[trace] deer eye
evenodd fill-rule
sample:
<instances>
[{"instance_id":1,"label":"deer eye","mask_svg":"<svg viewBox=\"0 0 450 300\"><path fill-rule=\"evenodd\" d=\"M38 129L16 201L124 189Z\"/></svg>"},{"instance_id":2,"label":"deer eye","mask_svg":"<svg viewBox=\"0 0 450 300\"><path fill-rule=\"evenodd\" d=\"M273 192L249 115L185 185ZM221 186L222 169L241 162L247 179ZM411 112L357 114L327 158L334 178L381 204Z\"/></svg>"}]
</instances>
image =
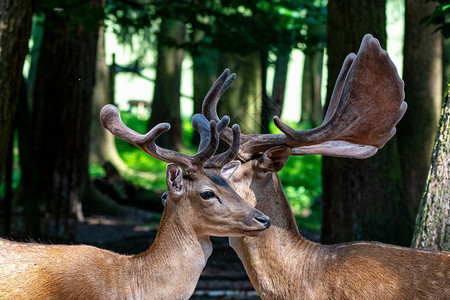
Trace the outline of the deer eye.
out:
<instances>
[{"instance_id":1,"label":"deer eye","mask_svg":"<svg viewBox=\"0 0 450 300\"><path fill-rule=\"evenodd\" d=\"M163 205L164 207L167 199L168 193L168 192L165 192L161 197L161 201Z\"/></svg>"},{"instance_id":2,"label":"deer eye","mask_svg":"<svg viewBox=\"0 0 450 300\"><path fill-rule=\"evenodd\" d=\"M205 191L201 193L200 192L200 196L204 199L206 200L211 198L215 197L215 194L211 191Z\"/></svg>"}]
</instances>

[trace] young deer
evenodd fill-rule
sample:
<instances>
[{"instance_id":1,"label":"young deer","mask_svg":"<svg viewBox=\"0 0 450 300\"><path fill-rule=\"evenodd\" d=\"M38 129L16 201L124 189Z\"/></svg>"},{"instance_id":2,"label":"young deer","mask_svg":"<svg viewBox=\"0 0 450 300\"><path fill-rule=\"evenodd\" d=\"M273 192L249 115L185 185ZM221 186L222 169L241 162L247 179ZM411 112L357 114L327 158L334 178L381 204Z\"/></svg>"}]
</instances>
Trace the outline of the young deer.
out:
<instances>
[{"instance_id":1,"label":"young deer","mask_svg":"<svg viewBox=\"0 0 450 300\"><path fill-rule=\"evenodd\" d=\"M167 194L164 211L156 238L148 250L138 255L127 256L85 245L44 245L32 243L19 243L0 239L0 299L188 299L192 294L200 275L212 250L209 235L224 236L259 236L270 224L268 217L248 204L229 187L227 180L240 164L236 162L229 162L236 156L240 142L240 131L237 125L233 126L233 143L229 150L220 155L212 156L217 149L219 137L218 131L229 124L228 116L218 123L212 121L208 126L212 134L209 143L202 143L202 150L194 156L189 156L159 147L153 142L160 134L170 128L170 124L160 124L156 126L145 135L138 134L124 125L116 107L109 105L102 109L101 116L102 124L115 135L137 146L155 158L170 163L167 167Z\"/></svg>"},{"instance_id":2,"label":"young deer","mask_svg":"<svg viewBox=\"0 0 450 300\"><path fill-rule=\"evenodd\" d=\"M230 238L230 244L238 254L244 265L254 287L263 299L380 299L450 299L450 253L425 251L374 242L353 242L334 245L320 245L307 240L299 234L291 209L276 172L282 169L290 155L319 154L344 157L363 158L374 155L395 133L395 126L407 109L404 100L403 83L386 52L380 48L378 41L370 35L365 35L358 55L351 54L346 58L336 84L324 122L319 128L303 131L295 131L274 118L276 125L285 134L242 135L239 155L242 165L230 178L233 188L251 205L267 214L271 219L272 226L259 238L244 237ZM203 106L203 114L209 119L218 120L216 107L220 97L234 80L235 75L226 70L218 79L206 97ZM220 136L226 141L231 142L231 131L227 127Z\"/></svg>"}]
</instances>

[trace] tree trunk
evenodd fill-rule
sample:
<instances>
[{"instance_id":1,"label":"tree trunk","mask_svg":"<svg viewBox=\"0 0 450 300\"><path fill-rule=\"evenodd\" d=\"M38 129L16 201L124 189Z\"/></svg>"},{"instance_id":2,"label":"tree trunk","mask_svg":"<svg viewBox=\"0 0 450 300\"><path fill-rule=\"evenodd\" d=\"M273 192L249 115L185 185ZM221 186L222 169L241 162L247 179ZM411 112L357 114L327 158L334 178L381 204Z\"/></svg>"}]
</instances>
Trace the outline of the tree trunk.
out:
<instances>
[{"instance_id":1,"label":"tree trunk","mask_svg":"<svg viewBox=\"0 0 450 300\"><path fill-rule=\"evenodd\" d=\"M104 34L105 26L100 26L99 31L97 49L96 69L95 80L95 85L93 93L93 102L90 146L90 163L96 163L103 165L106 161L110 161L118 170L123 171L128 170L128 167L120 157L115 144L115 137L102 126L99 118L102 107L108 104L113 104L111 95L109 71L105 61L105 47Z\"/></svg>"},{"instance_id":2,"label":"tree trunk","mask_svg":"<svg viewBox=\"0 0 450 300\"><path fill-rule=\"evenodd\" d=\"M277 55L275 65L275 71L273 84L272 95L272 116L279 116L280 118L282 112L284 101L286 86L286 80L288 71L289 57L291 49L285 46L280 46L277 50Z\"/></svg>"},{"instance_id":3,"label":"tree trunk","mask_svg":"<svg viewBox=\"0 0 450 300\"><path fill-rule=\"evenodd\" d=\"M441 34L432 32L436 29L419 23L422 18L432 13L437 4L424 0L407 0L405 10L405 33L403 78L405 82L405 98L408 104L408 110L399 125L397 135L403 181L403 192L409 206L409 212L412 218L415 218L425 185L435 135L439 119L442 95L442 41Z\"/></svg>"},{"instance_id":4,"label":"tree trunk","mask_svg":"<svg viewBox=\"0 0 450 300\"><path fill-rule=\"evenodd\" d=\"M0 2L0 25L1 23L0 35L0 101L0 183L2 179L5 171L5 162L9 145L13 120L18 102L20 82L21 82L23 64L28 47L28 41L31 30L32 0L4 0Z\"/></svg>"},{"instance_id":5,"label":"tree trunk","mask_svg":"<svg viewBox=\"0 0 450 300\"><path fill-rule=\"evenodd\" d=\"M261 82L261 112L260 127L259 132L266 134L270 133L269 125L273 117L272 107L272 99L268 97L266 88L267 82L268 55L268 51L262 50L260 52L260 57L261 79L260 84Z\"/></svg>"},{"instance_id":6,"label":"tree trunk","mask_svg":"<svg viewBox=\"0 0 450 300\"><path fill-rule=\"evenodd\" d=\"M402 197L401 176L396 142L394 138L372 158L363 160L323 157L323 169L322 173L323 185L322 242L327 243L336 243L354 240L376 240L396 244L409 245L412 234L412 221L408 216L407 206ZM369 1L356 1L330 0L328 6L328 67L329 71L328 78L327 101L328 103L338 74L347 54L357 51L365 33L372 33L379 41L384 49L386 44L385 22L385 0Z\"/></svg>"},{"instance_id":7,"label":"tree trunk","mask_svg":"<svg viewBox=\"0 0 450 300\"><path fill-rule=\"evenodd\" d=\"M443 57L442 55L443 73L443 77L442 84L443 94L445 94L448 88L448 83L450 83L450 39L446 38L441 40L444 42L442 43Z\"/></svg>"},{"instance_id":8,"label":"tree trunk","mask_svg":"<svg viewBox=\"0 0 450 300\"><path fill-rule=\"evenodd\" d=\"M232 85L222 97L223 98L219 103L219 116L229 115L231 119L230 124L239 124L242 132L248 134L259 133L260 127L261 103L261 97L262 93L261 86L261 66L259 54L255 53L246 56L242 56L234 53L222 53L220 59L221 69L229 68L232 72L237 74L237 78Z\"/></svg>"},{"instance_id":9,"label":"tree trunk","mask_svg":"<svg viewBox=\"0 0 450 300\"><path fill-rule=\"evenodd\" d=\"M435 250L450 250L450 184L449 180L450 176L450 99L448 94L441 113L441 119L432 155L432 159L426 182L426 187L419 207L412 244L413 248L423 248Z\"/></svg>"},{"instance_id":10,"label":"tree trunk","mask_svg":"<svg viewBox=\"0 0 450 300\"><path fill-rule=\"evenodd\" d=\"M163 45L160 43L157 49L158 54L156 76L151 116L149 122L148 129L152 128L158 124L164 122L170 123L171 127L170 131L160 136L157 141L158 146L179 150L183 148L183 140L181 119L180 110L180 93L183 50ZM160 26L160 37L169 37L181 44L184 40L184 24L178 21L163 19Z\"/></svg>"},{"instance_id":11,"label":"tree trunk","mask_svg":"<svg viewBox=\"0 0 450 300\"><path fill-rule=\"evenodd\" d=\"M218 70L218 51L208 49L203 51L201 55L193 57L193 94L194 98L193 109L194 114L198 113L202 113L202 106L203 100L209 90L216 79L223 70ZM195 130L191 141L194 145L198 145L200 141L199 135Z\"/></svg>"},{"instance_id":12,"label":"tree trunk","mask_svg":"<svg viewBox=\"0 0 450 300\"><path fill-rule=\"evenodd\" d=\"M302 104L301 123L308 123L315 127L319 126L321 123L323 118L323 114L321 100L321 85L322 75L323 55L323 51L319 51L307 52L305 55L303 76L302 81Z\"/></svg>"},{"instance_id":13,"label":"tree trunk","mask_svg":"<svg viewBox=\"0 0 450 300\"><path fill-rule=\"evenodd\" d=\"M100 6L99 0L91 0L92 8L82 16L68 13L64 15L53 13L47 15L44 24L44 33L36 72L32 124L33 131L31 144L33 148L30 159L32 166L28 172L23 172L22 195L25 200L26 227L28 235L32 237L67 238L74 235L77 218L81 217L81 202L83 198L83 192L89 181L88 174L89 132L92 107L92 94L95 76L95 64L98 28L88 28L80 22L86 14ZM39 222L42 205L45 215L44 222Z\"/></svg>"}]
</instances>

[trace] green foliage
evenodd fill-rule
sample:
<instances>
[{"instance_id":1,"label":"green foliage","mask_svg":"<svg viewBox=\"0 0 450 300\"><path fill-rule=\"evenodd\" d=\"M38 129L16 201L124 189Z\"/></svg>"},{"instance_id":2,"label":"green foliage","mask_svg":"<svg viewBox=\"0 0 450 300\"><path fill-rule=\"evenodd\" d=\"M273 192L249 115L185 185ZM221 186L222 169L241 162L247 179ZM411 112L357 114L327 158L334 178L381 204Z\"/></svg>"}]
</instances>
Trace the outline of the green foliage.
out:
<instances>
[{"instance_id":1,"label":"green foliage","mask_svg":"<svg viewBox=\"0 0 450 300\"><path fill-rule=\"evenodd\" d=\"M436 0L433 2L439 2L439 4L430 16L425 17L421 21L429 25L437 25L436 31L442 30L442 35L446 38L450 37L450 24L449 20L450 16L450 0Z\"/></svg>"},{"instance_id":2,"label":"green foliage","mask_svg":"<svg viewBox=\"0 0 450 300\"><path fill-rule=\"evenodd\" d=\"M290 157L284 168L279 173L280 180L293 209L294 213L301 213L305 208L309 208L321 194L321 160L320 156L306 156L304 157Z\"/></svg>"},{"instance_id":3,"label":"green foliage","mask_svg":"<svg viewBox=\"0 0 450 300\"><path fill-rule=\"evenodd\" d=\"M233 52L245 55L257 51L270 51L281 45L304 49L305 45L319 42L318 38L324 41L324 37L307 38L307 32L310 25L326 23L326 1L308 0L273 0L269 1L255 0L242 1L232 0L213 0L203 1L197 0L149 1L141 1L114 0L108 2L106 13L109 20L118 25L114 30L123 41L131 41L133 35L153 32L157 34L159 43L189 50L194 55L198 54L205 48L217 49L222 52ZM177 20L182 21L186 26L187 36L185 41L180 44L166 36L158 34L158 25L161 18Z\"/></svg>"}]
</instances>

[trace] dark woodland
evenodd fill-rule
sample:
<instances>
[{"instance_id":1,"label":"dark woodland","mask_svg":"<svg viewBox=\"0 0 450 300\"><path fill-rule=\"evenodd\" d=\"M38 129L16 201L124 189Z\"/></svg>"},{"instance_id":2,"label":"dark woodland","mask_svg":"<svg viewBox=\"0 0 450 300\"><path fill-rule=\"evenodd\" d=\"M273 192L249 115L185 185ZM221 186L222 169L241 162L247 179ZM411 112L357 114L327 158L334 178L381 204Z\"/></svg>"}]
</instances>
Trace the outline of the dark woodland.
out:
<instances>
[{"instance_id":1,"label":"dark woodland","mask_svg":"<svg viewBox=\"0 0 450 300\"><path fill-rule=\"evenodd\" d=\"M404 82L405 99L408 108L393 138L374 156L364 160L322 156L292 156L279 175L300 231L307 238L326 244L354 241L374 241L415 248L450 251L450 207L449 108L450 48L450 1L400 0L351 1L337 0L210 0L206 1L82 0L47 1L39 0L0 0L0 154L0 237L16 240L56 243L90 244L122 253L133 254L146 249L154 238L164 209L160 196L166 191L166 163L155 160L136 147L116 138L103 128L99 118L101 108L108 103L118 106L125 125L142 134L164 121L172 127L155 142L159 146L190 155L197 152L200 138L191 125L191 116L202 111L202 101L217 77L227 68L238 77L219 101L218 116L230 116L230 126L238 123L243 134L279 133L272 119L277 116L294 128L303 130L320 127L344 59L350 52L357 53L364 34L371 33L385 50L396 37L401 49L396 55L402 59L397 70ZM258 299L237 256L223 238L212 239L217 247L208 266L212 271L202 273L198 290L191 299L204 299L201 293L215 280L236 280L235 295L225 299ZM136 87L145 86L145 100L133 97ZM402 34L394 33L388 24L393 17ZM285 113L296 109L298 117L288 120ZM296 88L296 99L288 90ZM219 151L229 149L221 142ZM290 75L293 69L301 78ZM230 273L219 273L222 267Z\"/></svg>"}]
</instances>

